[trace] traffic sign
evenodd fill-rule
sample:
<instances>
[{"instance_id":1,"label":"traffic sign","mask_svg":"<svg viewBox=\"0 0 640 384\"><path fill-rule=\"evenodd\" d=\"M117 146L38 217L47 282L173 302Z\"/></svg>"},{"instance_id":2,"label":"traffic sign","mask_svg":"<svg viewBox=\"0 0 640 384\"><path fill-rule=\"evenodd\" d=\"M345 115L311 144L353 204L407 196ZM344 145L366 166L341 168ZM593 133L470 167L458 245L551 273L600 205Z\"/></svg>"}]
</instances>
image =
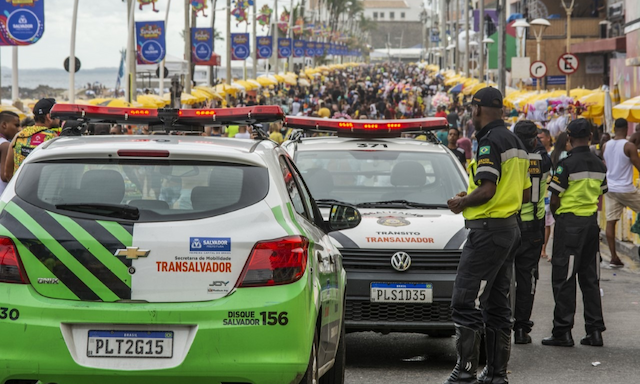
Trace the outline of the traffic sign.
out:
<instances>
[{"instance_id":1,"label":"traffic sign","mask_svg":"<svg viewBox=\"0 0 640 384\"><path fill-rule=\"evenodd\" d=\"M547 67L545 63L541 61L536 61L532 63L530 67L530 71L531 77L536 78L541 78L545 76L546 76L547 71Z\"/></svg>"},{"instance_id":2,"label":"traffic sign","mask_svg":"<svg viewBox=\"0 0 640 384\"><path fill-rule=\"evenodd\" d=\"M70 66L70 57L67 57L65 60L63 65L65 70L68 72L69 72ZM76 56L75 58L75 72L77 72L79 71L81 67L81 63L79 59Z\"/></svg>"},{"instance_id":3,"label":"traffic sign","mask_svg":"<svg viewBox=\"0 0 640 384\"><path fill-rule=\"evenodd\" d=\"M575 73L579 67L579 63L578 59L575 55L568 53L564 53L559 57L558 62L558 67L561 72L568 75Z\"/></svg>"}]
</instances>

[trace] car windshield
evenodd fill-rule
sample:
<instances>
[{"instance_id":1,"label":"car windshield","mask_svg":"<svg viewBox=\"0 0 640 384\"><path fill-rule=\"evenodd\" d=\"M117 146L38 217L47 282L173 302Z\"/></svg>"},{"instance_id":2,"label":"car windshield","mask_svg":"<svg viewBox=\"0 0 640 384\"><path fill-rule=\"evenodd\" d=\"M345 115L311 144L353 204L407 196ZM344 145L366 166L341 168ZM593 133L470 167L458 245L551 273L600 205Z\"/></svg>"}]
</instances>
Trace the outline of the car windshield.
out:
<instances>
[{"instance_id":1,"label":"car windshield","mask_svg":"<svg viewBox=\"0 0 640 384\"><path fill-rule=\"evenodd\" d=\"M142 222L182 220L209 217L241 209L262 200L268 192L268 172L266 168L233 163L177 161L173 160L84 160L39 162L23 164L25 168L17 180L16 191L20 198L42 208L71 216L114 218Z\"/></svg>"},{"instance_id":2,"label":"car windshield","mask_svg":"<svg viewBox=\"0 0 640 384\"><path fill-rule=\"evenodd\" d=\"M465 178L451 157L446 154L422 152L380 151L376 150L330 151L297 151L296 156L296 163L315 199L332 199L365 207L375 207L395 204L412 208L421 208L417 205L446 207L446 201L456 194L466 189ZM413 207L406 203L415 203Z\"/></svg>"}]
</instances>

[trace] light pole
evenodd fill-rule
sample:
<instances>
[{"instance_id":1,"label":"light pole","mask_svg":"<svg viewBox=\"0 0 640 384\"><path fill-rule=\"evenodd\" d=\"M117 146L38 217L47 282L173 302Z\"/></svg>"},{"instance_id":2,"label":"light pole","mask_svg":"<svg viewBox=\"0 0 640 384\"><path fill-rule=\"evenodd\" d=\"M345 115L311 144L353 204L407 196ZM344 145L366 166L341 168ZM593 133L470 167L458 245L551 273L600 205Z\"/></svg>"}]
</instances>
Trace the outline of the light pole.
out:
<instances>
[{"instance_id":1,"label":"light pole","mask_svg":"<svg viewBox=\"0 0 640 384\"><path fill-rule=\"evenodd\" d=\"M540 18L531 21L530 24L533 31L536 39L537 51L536 61L540 61L540 46L542 39L542 35L546 28L550 26L550 24L548 20ZM541 77L536 82L536 88L539 92L541 88Z\"/></svg>"},{"instance_id":2,"label":"light pole","mask_svg":"<svg viewBox=\"0 0 640 384\"><path fill-rule=\"evenodd\" d=\"M428 15L425 8L424 10L424 7L420 14L420 18L422 25L422 52L421 56L422 60L424 60L426 55L427 49L426 50L427 32L427 19Z\"/></svg>"},{"instance_id":3,"label":"light pole","mask_svg":"<svg viewBox=\"0 0 640 384\"><path fill-rule=\"evenodd\" d=\"M566 5L565 0L562 0L562 5L565 10L567 14L567 30L566 53L570 53L571 28L571 16L575 2L575 0L571 0L571 2L569 6ZM566 89L567 97L571 96L570 95L570 75L566 75Z\"/></svg>"},{"instance_id":4,"label":"light pole","mask_svg":"<svg viewBox=\"0 0 640 384\"><path fill-rule=\"evenodd\" d=\"M512 27L515 27L518 40L518 49L517 56L520 57L524 57L524 48L523 39L525 30L530 27L530 24L525 20L527 19L517 19L512 25Z\"/></svg>"},{"instance_id":5,"label":"light pole","mask_svg":"<svg viewBox=\"0 0 640 384\"><path fill-rule=\"evenodd\" d=\"M486 47L486 62L487 63L482 63L479 65L484 65L486 64L487 82L489 81L489 45L494 43L496 42L492 39L488 37L487 37L482 40L483 45L484 43Z\"/></svg>"}]
</instances>

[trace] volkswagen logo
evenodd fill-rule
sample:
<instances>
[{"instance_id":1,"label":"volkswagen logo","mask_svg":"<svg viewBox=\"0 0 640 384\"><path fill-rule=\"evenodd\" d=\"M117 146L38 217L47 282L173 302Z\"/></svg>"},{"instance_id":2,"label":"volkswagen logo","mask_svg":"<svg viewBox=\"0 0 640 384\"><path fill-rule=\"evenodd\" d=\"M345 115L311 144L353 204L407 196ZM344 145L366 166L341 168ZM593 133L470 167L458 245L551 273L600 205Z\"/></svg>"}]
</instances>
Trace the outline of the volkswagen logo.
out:
<instances>
[{"instance_id":1,"label":"volkswagen logo","mask_svg":"<svg viewBox=\"0 0 640 384\"><path fill-rule=\"evenodd\" d=\"M411 263L411 257L405 252L397 252L392 256L391 260L391 264L394 269L401 272L405 271L410 267Z\"/></svg>"}]
</instances>

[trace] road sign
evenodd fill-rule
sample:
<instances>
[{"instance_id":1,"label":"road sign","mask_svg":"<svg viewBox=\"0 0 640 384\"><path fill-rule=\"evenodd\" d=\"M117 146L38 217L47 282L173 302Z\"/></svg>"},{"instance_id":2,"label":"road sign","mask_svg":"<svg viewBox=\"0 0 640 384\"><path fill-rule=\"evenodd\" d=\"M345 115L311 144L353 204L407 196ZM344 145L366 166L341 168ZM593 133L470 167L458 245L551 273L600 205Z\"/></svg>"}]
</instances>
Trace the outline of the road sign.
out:
<instances>
[{"instance_id":1,"label":"road sign","mask_svg":"<svg viewBox=\"0 0 640 384\"><path fill-rule=\"evenodd\" d=\"M579 67L579 63L578 59L575 55L568 53L564 53L559 57L558 62L558 67L561 72L568 75L575 73Z\"/></svg>"},{"instance_id":2,"label":"road sign","mask_svg":"<svg viewBox=\"0 0 640 384\"><path fill-rule=\"evenodd\" d=\"M541 78L545 76L546 76L547 71L547 67L545 63L541 61L536 61L532 63L530 67L530 71L531 77L536 78Z\"/></svg>"},{"instance_id":3,"label":"road sign","mask_svg":"<svg viewBox=\"0 0 640 384\"><path fill-rule=\"evenodd\" d=\"M63 65L65 70L68 72L69 72L70 66L70 57L67 57L65 60ZM79 71L81 67L81 63L79 59L76 56L75 58L75 72L77 72Z\"/></svg>"}]
</instances>

